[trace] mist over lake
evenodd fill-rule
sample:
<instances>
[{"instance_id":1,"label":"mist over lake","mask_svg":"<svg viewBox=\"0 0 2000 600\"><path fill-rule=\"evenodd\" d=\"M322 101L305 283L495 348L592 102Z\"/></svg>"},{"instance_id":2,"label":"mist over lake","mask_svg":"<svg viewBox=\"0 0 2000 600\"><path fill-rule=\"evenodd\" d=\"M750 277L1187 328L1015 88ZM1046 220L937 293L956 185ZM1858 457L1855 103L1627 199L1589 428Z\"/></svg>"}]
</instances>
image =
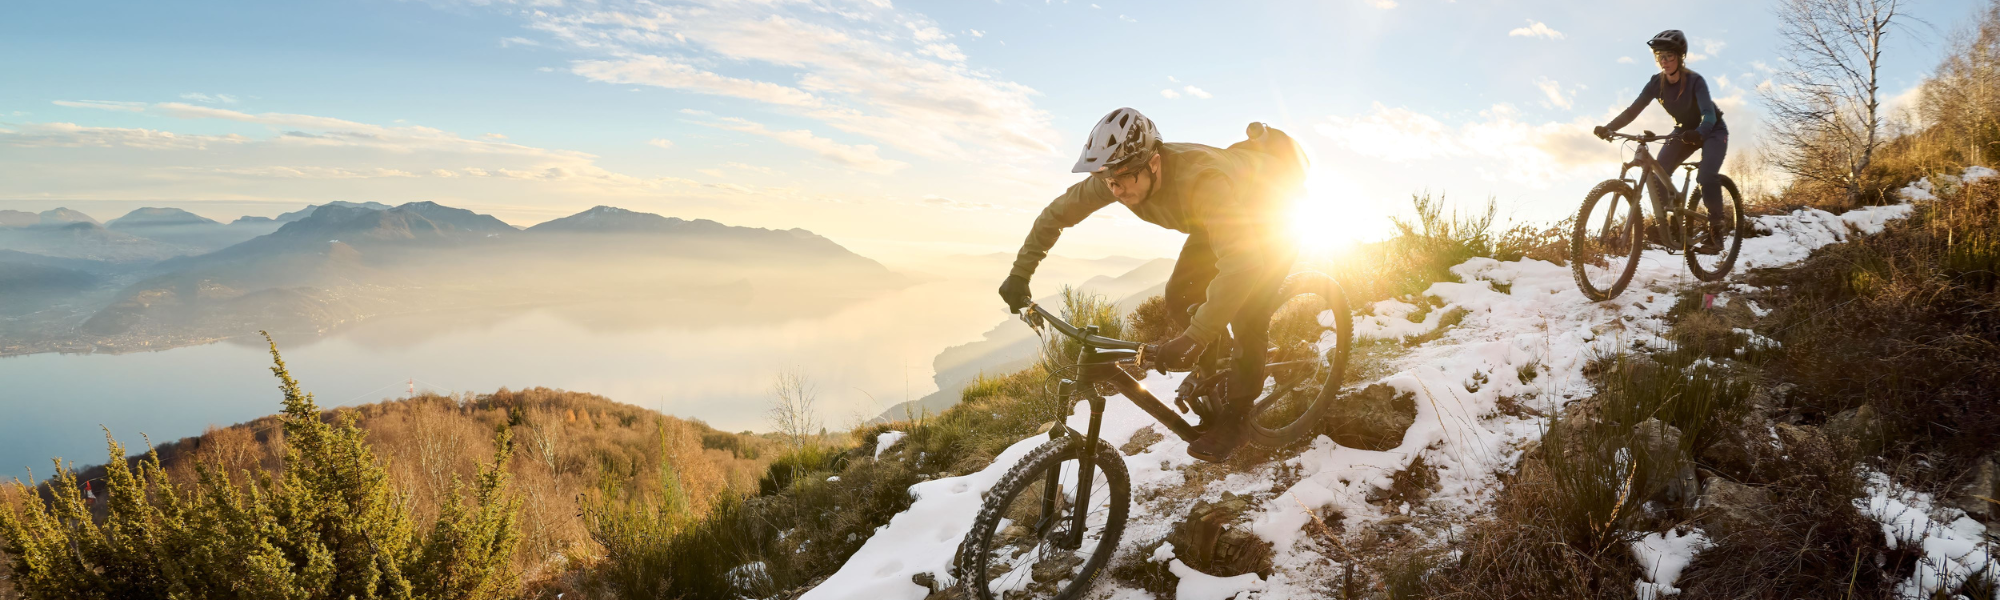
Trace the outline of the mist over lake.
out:
<instances>
[{"instance_id":1,"label":"mist over lake","mask_svg":"<svg viewBox=\"0 0 2000 600\"><path fill-rule=\"evenodd\" d=\"M823 419L832 430L875 416L890 405L935 391L931 359L945 347L973 340L1004 317L986 278L952 277L859 299L755 298L746 303L626 300L526 308L423 313L380 317L317 339L279 337L278 341L290 370L324 407L349 406L403 396L412 377L420 391L489 393L499 388L551 387L592 393L671 414L701 419L726 430L764 429L773 378L781 369L796 368L820 387ZM226 425L277 412L280 397L261 338L238 338L219 343L132 354L38 354L0 359L0 405L8 408L0 426L0 474L22 477L31 466L39 478L51 472L50 456L94 465L106 459L102 425L131 449L143 448L142 433L158 443L200 433L207 424Z\"/></svg>"}]
</instances>

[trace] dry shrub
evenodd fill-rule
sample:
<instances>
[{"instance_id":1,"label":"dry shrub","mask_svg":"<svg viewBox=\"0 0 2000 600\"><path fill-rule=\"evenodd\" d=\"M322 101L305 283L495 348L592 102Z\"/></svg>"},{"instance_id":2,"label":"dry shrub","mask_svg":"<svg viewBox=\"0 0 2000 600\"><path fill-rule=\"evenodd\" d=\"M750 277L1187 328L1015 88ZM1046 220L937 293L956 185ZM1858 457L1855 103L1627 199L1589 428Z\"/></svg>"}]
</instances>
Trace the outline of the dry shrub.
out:
<instances>
[{"instance_id":1,"label":"dry shrub","mask_svg":"<svg viewBox=\"0 0 2000 600\"><path fill-rule=\"evenodd\" d=\"M1995 273L2000 267L2000 181L1987 180L1918 207L1910 220L1893 224L1883 233L1821 250L1797 269L1775 276L1775 284L1789 285L1791 293L1773 298L1780 306L1774 317L1780 324L1774 335L1786 347L1770 367L1777 376L1800 385L1801 411L1813 420L1866 404L1874 404L1892 441L1891 458L1914 453L1932 456L1941 472L1962 472L1972 459L1992 451L1992 440L2000 439L2000 405L1991 401L1991 390L2000 388L2000 291Z\"/></svg>"},{"instance_id":2,"label":"dry shrub","mask_svg":"<svg viewBox=\"0 0 2000 600\"><path fill-rule=\"evenodd\" d=\"M1685 598L1771 599L1812 598L1890 598L1892 587L1911 570L1913 556L1888 550L1880 525L1859 513L1852 500L1863 496L1861 481L1856 475L1850 449L1810 428L1783 428L1782 449L1761 443L1750 446L1752 451L1770 455L1756 462L1763 466L1752 476L1771 500L1771 505L1742 512L1753 521L1737 525L1741 529L1712 540L1715 546L1699 554L1678 583Z\"/></svg>"},{"instance_id":3,"label":"dry shrub","mask_svg":"<svg viewBox=\"0 0 2000 600\"><path fill-rule=\"evenodd\" d=\"M677 419L595 395L542 388L511 391L504 388L492 394L453 397L431 394L327 411L324 418L333 422L335 413L352 413L399 489L408 494L408 511L422 523L435 518L455 481L470 484L494 451L491 439L497 429L512 428L516 449L508 467L521 502L518 518L522 538L513 561L530 593L562 584L569 572L589 565L602 554L583 523L579 498L589 503L611 491L644 501L657 501L670 463L695 518L735 495L752 492L769 462L767 448L777 445L759 436L718 431L698 421ZM203 434L157 445L163 466L174 480L195 481L195 464L209 461L223 466L241 487L255 478L238 475L247 469L278 473L286 441L274 416L232 426L208 428ZM79 470L78 480L103 477L105 469L101 466Z\"/></svg>"}]
</instances>

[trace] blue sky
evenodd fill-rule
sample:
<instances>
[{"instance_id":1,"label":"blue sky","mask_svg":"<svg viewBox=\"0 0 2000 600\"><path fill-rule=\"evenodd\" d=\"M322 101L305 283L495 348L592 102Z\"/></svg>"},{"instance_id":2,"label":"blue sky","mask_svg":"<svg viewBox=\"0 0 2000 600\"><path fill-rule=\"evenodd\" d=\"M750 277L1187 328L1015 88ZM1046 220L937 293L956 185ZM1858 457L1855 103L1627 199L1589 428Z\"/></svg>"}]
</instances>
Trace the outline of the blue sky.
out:
<instances>
[{"instance_id":1,"label":"blue sky","mask_svg":"<svg viewBox=\"0 0 2000 600\"><path fill-rule=\"evenodd\" d=\"M140 205L178 205L217 219L282 212L325 200L440 201L528 225L600 204L763 227L806 227L875 256L1012 250L1038 209L1076 178L1066 172L1088 123L1114 107L1132 106L1155 118L1167 140L1228 144L1254 119L1294 132L1316 155L1310 229L1337 240L1376 236L1420 189L1472 204L1493 198L1516 220L1555 220L1569 213L1591 183L1614 174L1618 149L1588 137L1588 130L1628 103L1653 70L1643 42L1661 28L1681 28L1695 41L1693 68L1710 78L1741 153L1761 130L1756 88L1775 59L1775 23L1769 2L1443 2L1432 0L1340 0L1329 2L988 2L792 1L659 3L626 1L14 3L0 23L0 207L37 210L65 204L107 219ZM1885 92L1908 92L1935 63L1945 34L1977 5L1960 0L1912 4L1913 22L1890 39ZM1068 235L1058 253L1171 255L1178 239L1113 208ZM1667 126L1657 108L1632 129Z\"/></svg>"}]
</instances>

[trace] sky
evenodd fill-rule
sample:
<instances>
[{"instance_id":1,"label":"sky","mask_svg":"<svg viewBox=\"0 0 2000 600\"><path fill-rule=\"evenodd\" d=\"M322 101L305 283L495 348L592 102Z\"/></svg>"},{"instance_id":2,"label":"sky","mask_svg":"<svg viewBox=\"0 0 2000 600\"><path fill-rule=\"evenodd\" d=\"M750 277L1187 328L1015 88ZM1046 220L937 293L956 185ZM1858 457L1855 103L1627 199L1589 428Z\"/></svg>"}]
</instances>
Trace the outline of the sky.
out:
<instances>
[{"instance_id":1,"label":"sky","mask_svg":"<svg viewBox=\"0 0 2000 600\"><path fill-rule=\"evenodd\" d=\"M1067 172L1092 121L1125 105L1152 116L1166 140L1228 145L1254 120L1292 132L1313 154L1312 191L1295 221L1319 245L1380 238L1417 193L1438 194L1463 207L1496 202L1504 219L1545 223L1567 216L1594 182L1616 175L1620 149L1588 134L1631 101L1655 69L1644 42L1660 29L1681 28L1691 37L1690 68L1707 76L1740 153L1755 145L1764 112L1756 91L1777 63L1776 20L1769 2L1332 0L1319 2L754 0L685 2L532 0L12 3L0 18L0 209L39 210L67 205L106 220L140 206L172 205L226 222L242 215L270 216L325 201L437 201L526 226L603 205L746 226L809 229L880 260L1013 251L1040 208L1080 177ZM1910 2L1909 23L1890 34L1884 70L1884 92L1905 103L1946 46L1942 40L1981 3L1968 0ZM1073 256L1172 256L1182 238L1111 207L1069 232L1055 252ZM1628 130L1671 128L1657 106Z\"/></svg>"}]
</instances>

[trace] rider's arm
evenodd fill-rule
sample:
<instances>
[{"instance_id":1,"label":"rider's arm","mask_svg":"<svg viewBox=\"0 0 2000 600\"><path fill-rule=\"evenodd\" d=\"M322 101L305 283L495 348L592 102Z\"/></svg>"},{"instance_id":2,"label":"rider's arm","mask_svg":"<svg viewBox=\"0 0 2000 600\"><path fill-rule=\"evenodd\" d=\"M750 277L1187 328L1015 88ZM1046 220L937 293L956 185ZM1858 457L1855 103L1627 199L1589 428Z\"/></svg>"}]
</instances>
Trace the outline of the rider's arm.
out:
<instances>
[{"instance_id":1,"label":"rider's arm","mask_svg":"<svg viewBox=\"0 0 2000 600\"><path fill-rule=\"evenodd\" d=\"M1095 177L1089 177L1071 187L1047 206L1036 219L1019 252L1010 274L1029 279L1060 237L1062 230L1075 225L1099 209L1112 203L1115 199L1104 182Z\"/></svg>"},{"instance_id":2,"label":"rider's arm","mask_svg":"<svg viewBox=\"0 0 2000 600\"><path fill-rule=\"evenodd\" d=\"M1202 343L1212 343L1222 334L1230 320L1246 303L1260 274L1272 266L1270 233L1251 197L1239 195L1229 179L1220 175L1210 175L1196 182L1191 198L1195 209L1201 211L1199 224L1206 232L1216 259L1217 273L1208 286L1205 301L1192 318L1187 333Z\"/></svg>"},{"instance_id":3,"label":"rider's arm","mask_svg":"<svg viewBox=\"0 0 2000 600\"><path fill-rule=\"evenodd\" d=\"M1697 77L1693 79L1695 98L1702 116L1699 124L1696 129L1699 135L1706 136L1715 126L1719 119L1719 112L1712 99L1704 78Z\"/></svg>"},{"instance_id":4,"label":"rider's arm","mask_svg":"<svg viewBox=\"0 0 2000 600\"><path fill-rule=\"evenodd\" d=\"M1647 104L1655 100L1658 96L1660 81L1660 76L1654 75L1643 89L1639 97L1624 111L1605 126L1612 131L1616 131L1629 124L1643 111Z\"/></svg>"}]
</instances>

